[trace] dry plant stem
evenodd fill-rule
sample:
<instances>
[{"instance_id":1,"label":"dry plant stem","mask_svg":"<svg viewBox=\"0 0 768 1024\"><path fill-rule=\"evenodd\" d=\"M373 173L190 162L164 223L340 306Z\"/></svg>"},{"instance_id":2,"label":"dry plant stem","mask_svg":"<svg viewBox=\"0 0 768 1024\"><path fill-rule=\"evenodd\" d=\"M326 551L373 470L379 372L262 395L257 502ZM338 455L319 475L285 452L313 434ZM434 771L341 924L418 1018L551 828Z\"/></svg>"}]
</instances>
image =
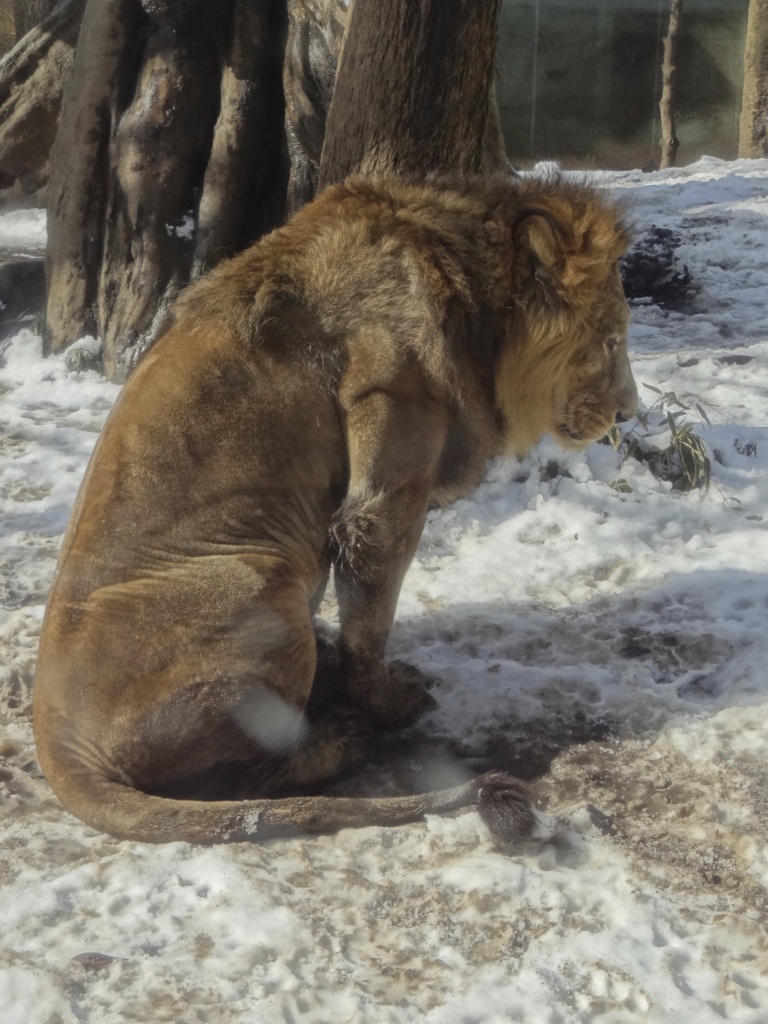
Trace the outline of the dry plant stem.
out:
<instances>
[{"instance_id":1,"label":"dry plant stem","mask_svg":"<svg viewBox=\"0 0 768 1024\"><path fill-rule=\"evenodd\" d=\"M659 105L661 126L661 150L660 169L674 167L679 141L676 134L674 111L677 67L677 48L682 16L683 0L671 0L669 26L664 42L662 69L662 91Z\"/></svg>"}]
</instances>

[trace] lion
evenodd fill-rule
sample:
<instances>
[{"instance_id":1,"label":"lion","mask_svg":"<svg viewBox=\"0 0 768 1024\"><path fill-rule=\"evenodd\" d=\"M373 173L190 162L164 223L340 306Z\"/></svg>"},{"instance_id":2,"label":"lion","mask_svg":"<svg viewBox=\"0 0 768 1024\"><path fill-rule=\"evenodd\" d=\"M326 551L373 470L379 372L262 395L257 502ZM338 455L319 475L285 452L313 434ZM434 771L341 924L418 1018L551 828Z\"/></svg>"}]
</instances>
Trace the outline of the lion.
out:
<instances>
[{"instance_id":1,"label":"lion","mask_svg":"<svg viewBox=\"0 0 768 1024\"><path fill-rule=\"evenodd\" d=\"M528 834L534 819L522 782L498 771L449 790L383 799L321 795L322 786L365 758L371 737L381 730L406 726L435 703L416 669L384 657L401 585L417 546L429 507L464 495L482 480L488 459L505 452L524 454L546 432L567 448L583 447L635 410L636 392L626 347L628 312L617 266L629 240L621 209L585 182L497 177L416 182L357 178L332 186L282 227L189 287L176 304L170 328L129 377L98 440L70 519L44 620L34 692L34 727L41 766L64 806L88 825L127 840L215 843L410 821L474 803L495 835L514 839ZM320 667L313 618L332 568L338 598L340 629L333 671Z\"/></svg>"}]
</instances>

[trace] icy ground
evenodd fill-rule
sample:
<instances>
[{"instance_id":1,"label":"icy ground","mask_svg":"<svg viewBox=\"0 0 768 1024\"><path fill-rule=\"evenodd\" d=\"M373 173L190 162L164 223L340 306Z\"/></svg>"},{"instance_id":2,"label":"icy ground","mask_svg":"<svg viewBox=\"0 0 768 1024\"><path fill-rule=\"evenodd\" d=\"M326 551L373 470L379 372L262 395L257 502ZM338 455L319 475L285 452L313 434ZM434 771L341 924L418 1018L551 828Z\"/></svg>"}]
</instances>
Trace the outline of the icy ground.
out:
<instances>
[{"instance_id":1,"label":"icy ground","mask_svg":"<svg viewBox=\"0 0 768 1024\"><path fill-rule=\"evenodd\" d=\"M603 182L628 200L637 229L674 228L696 292L677 313L637 303L631 337L635 371L646 405L674 390L712 457L711 488L681 494L605 444L565 458L547 442L521 464L497 463L475 495L431 517L400 604L391 650L436 675L439 707L415 733L381 751L368 783L393 791L419 787L489 764L511 767L532 780L544 837L520 849L496 850L475 812L390 830L371 828L324 838L206 849L178 843L158 848L114 840L78 824L55 801L37 768L30 724L30 699L37 637L58 544L90 451L117 390L93 373L68 373L61 362L41 359L40 339L24 331L9 344L0 375L0 1018L6 1024L161 1024L300 1024L507 1024L768 1022L768 531L768 161L725 163L709 159L671 172L606 174Z\"/></svg>"}]
</instances>

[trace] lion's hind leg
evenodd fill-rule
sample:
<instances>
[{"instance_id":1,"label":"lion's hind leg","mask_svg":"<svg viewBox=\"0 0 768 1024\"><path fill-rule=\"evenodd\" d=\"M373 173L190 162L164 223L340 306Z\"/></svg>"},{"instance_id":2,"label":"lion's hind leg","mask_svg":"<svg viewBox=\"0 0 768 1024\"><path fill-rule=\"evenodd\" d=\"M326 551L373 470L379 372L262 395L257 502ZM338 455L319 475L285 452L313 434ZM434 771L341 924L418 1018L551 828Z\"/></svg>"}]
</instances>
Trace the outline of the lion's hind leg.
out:
<instances>
[{"instance_id":1,"label":"lion's hind leg","mask_svg":"<svg viewBox=\"0 0 768 1024\"><path fill-rule=\"evenodd\" d=\"M372 739L365 715L349 707L325 708L321 715L310 717L257 677L191 683L168 699L146 711L113 753L113 763L120 765L131 784L153 794L190 799L246 799L313 792L367 757Z\"/></svg>"},{"instance_id":2,"label":"lion's hind leg","mask_svg":"<svg viewBox=\"0 0 768 1024\"><path fill-rule=\"evenodd\" d=\"M248 601L247 580L240 594L233 587L221 637L141 681L141 696L147 698L143 711L132 711L118 729L110 760L124 772L129 783L149 793L192 799L250 799L313 791L365 757L369 734L361 714L339 706L336 661L332 654L322 673L326 678L319 701L311 698L318 652L305 592L288 573L264 571L259 564L261 584L258 602Z\"/></svg>"},{"instance_id":3,"label":"lion's hind leg","mask_svg":"<svg viewBox=\"0 0 768 1024\"><path fill-rule=\"evenodd\" d=\"M316 652L316 667L310 695L304 710L305 717L299 741L280 770L280 792L303 793L315 791L324 784L333 781L350 768L362 763L368 758L373 742L373 729L367 714L350 704L340 675L341 669L338 645L321 627L315 632Z\"/></svg>"},{"instance_id":4,"label":"lion's hind leg","mask_svg":"<svg viewBox=\"0 0 768 1024\"><path fill-rule=\"evenodd\" d=\"M353 708L340 707L312 724L304 742L291 756L284 773L283 779L286 790L293 792L311 792L326 783L332 782L349 769L366 761L370 753L373 735L367 716Z\"/></svg>"},{"instance_id":5,"label":"lion's hind leg","mask_svg":"<svg viewBox=\"0 0 768 1024\"><path fill-rule=\"evenodd\" d=\"M167 697L149 706L132 722L122 724L120 738L109 745L109 759L126 782L148 793L191 799L231 799L240 797L241 777L248 776L250 795L267 794L274 788L275 779L302 737L307 727L302 710L284 700L256 676L191 681Z\"/></svg>"}]
</instances>

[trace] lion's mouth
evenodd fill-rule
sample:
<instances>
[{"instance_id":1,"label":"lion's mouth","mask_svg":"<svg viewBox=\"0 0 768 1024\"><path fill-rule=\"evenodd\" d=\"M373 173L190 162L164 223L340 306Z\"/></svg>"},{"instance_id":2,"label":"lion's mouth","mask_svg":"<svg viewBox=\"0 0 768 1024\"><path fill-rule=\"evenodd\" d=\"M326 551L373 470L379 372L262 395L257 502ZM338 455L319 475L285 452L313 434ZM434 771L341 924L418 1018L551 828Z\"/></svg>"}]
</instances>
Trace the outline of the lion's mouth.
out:
<instances>
[{"instance_id":1,"label":"lion's mouth","mask_svg":"<svg viewBox=\"0 0 768 1024\"><path fill-rule=\"evenodd\" d=\"M606 435L611 428L611 423L604 419L594 421L587 424L582 424L580 428L574 424L573 419L579 419L575 417L569 422L560 422L557 427L558 434L564 442L570 442L575 445L584 446Z\"/></svg>"},{"instance_id":2,"label":"lion's mouth","mask_svg":"<svg viewBox=\"0 0 768 1024\"><path fill-rule=\"evenodd\" d=\"M575 448L582 447L589 443L589 439L585 437L583 433L577 430L572 426L565 424L559 424L557 428L557 434L562 445L567 448L572 446Z\"/></svg>"},{"instance_id":3,"label":"lion's mouth","mask_svg":"<svg viewBox=\"0 0 768 1024\"><path fill-rule=\"evenodd\" d=\"M557 430L557 436L564 448L581 449L602 437L604 437L610 428L604 427L580 431L571 426L564 424L559 424Z\"/></svg>"}]
</instances>

